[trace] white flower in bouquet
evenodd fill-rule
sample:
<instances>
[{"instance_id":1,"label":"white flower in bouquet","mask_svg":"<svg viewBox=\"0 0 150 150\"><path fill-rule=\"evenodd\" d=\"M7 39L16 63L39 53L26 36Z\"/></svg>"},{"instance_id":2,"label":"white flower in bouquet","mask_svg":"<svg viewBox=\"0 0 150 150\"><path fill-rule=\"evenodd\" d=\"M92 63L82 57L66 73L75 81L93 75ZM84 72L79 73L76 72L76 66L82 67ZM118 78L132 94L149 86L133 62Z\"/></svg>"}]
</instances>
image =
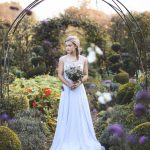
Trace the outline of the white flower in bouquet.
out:
<instances>
[{"instance_id":1,"label":"white flower in bouquet","mask_svg":"<svg viewBox=\"0 0 150 150\"><path fill-rule=\"evenodd\" d=\"M82 79L83 75L83 73L81 69L80 70L80 66L75 67L77 66L70 66L69 68L65 70L66 76L67 74L68 79L72 80L73 82L77 82Z\"/></svg>"}]
</instances>

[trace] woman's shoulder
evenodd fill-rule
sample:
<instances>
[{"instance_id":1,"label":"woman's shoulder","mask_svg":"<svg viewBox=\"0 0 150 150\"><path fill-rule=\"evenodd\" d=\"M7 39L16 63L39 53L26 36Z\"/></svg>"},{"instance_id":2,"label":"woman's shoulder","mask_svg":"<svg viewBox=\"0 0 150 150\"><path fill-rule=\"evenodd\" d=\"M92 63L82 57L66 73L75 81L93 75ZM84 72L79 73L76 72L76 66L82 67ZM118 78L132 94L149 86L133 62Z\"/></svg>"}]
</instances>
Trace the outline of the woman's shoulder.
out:
<instances>
[{"instance_id":1,"label":"woman's shoulder","mask_svg":"<svg viewBox=\"0 0 150 150\"><path fill-rule=\"evenodd\" d=\"M59 58L60 61L64 61L64 60L66 57L66 55L64 55Z\"/></svg>"},{"instance_id":2,"label":"woman's shoulder","mask_svg":"<svg viewBox=\"0 0 150 150\"><path fill-rule=\"evenodd\" d=\"M80 55L80 58L85 61L87 61L87 57L83 55Z\"/></svg>"}]
</instances>

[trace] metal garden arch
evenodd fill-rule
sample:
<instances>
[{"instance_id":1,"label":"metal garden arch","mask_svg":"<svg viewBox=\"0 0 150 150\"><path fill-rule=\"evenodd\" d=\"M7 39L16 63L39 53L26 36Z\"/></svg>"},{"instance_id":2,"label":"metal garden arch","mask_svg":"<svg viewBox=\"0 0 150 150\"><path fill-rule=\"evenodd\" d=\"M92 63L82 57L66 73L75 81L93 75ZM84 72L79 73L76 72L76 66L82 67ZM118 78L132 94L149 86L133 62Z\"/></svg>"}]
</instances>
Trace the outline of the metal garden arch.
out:
<instances>
[{"instance_id":1,"label":"metal garden arch","mask_svg":"<svg viewBox=\"0 0 150 150\"><path fill-rule=\"evenodd\" d=\"M126 25L132 36L133 41L136 49L139 61L139 64L144 72L145 72L145 88L146 90L148 86L147 71L147 56L144 39L143 33L141 29L136 20L127 8L118 0L110 0L113 2L111 3L107 1L109 0L102 0L103 2L107 4L119 15ZM3 81L4 75L5 74L9 74L9 61L7 61L7 58L9 58L9 48L8 37L13 35L15 32L19 24L22 20L27 14L30 11L36 6L46 0L35 0L25 8L17 17L13 22L9 28L3 40L3 43L2 48L0 52L0 62L1 60L0 67L0 74L1 78L0 83L0 93L1 97L0 98L1 100L4 99L3 95L5 94L9 95L9 86L8 84L4 84L4 79ZM139 33L141 38L141 44L143 44L145 57L145 61L144 63L146 67L144 69L143 64L143 63L141 59L141 51L142 51L137 44L135 36L136 36L136 33ZM131 26L133 26L135 27L135 31L133 31L131 30ZM123 9L127 11L128 13L128 17L123 10ZM2 62L2 58L4 58L4 61L2 65ZM6 83L9 81L5 81Z\"/></svg>"}]
</instances>

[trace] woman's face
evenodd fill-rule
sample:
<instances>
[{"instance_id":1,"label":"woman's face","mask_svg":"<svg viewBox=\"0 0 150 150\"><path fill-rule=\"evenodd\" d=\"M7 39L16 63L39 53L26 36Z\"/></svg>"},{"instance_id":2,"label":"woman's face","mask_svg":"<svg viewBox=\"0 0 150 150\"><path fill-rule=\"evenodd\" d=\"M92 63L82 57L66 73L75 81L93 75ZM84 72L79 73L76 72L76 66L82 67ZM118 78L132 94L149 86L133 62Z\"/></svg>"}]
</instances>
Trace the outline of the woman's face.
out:
<instances>
[{"instance_id":1,"label":"woman's face","mask_svg":"<svg viewBox=\"0 0 150 150\"><path fill-rule=\"evenodd\" d=\"M68 54L71 54L77 52L75 51L76 47L72 42L68 41L65 43L65 48L67 49L65 49Z\"/></svg>"}]
</instances>

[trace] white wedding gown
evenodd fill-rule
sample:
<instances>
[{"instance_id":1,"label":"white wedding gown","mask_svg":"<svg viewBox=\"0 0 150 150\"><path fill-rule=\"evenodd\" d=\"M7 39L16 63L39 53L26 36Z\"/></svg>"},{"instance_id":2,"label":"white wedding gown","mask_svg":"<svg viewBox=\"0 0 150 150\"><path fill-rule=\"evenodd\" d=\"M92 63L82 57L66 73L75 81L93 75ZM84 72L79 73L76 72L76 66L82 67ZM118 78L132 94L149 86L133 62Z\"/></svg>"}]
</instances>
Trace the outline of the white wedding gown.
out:
<instances>
[{"instance_id":1,"label":"white wedding gown","mask_svg":"<svg viewBox=\"0 0 150 150\"><path fill-rule=\"evenodd\" d=\"M63 84L64 90L61 91L61 95L60 100L58 112L57 123L56 129L53 141L51 146L49 150L105 150L105 148L100 144L96 138L94 129L91 116L90 111L89 105L85 89L83 84L82 84L78 87L75 89L71 90L70 88ZM68 67L73 65L78 66L80 66L83 71L83 69L84 61L85 57L81 55L79 56L79 60L72 62L66 59L66 55L60 58L63 59L64 65L64 71ZM63 77L67 80L69 80L66 76L65 72Z\"/></svg>"}]
</instances>

